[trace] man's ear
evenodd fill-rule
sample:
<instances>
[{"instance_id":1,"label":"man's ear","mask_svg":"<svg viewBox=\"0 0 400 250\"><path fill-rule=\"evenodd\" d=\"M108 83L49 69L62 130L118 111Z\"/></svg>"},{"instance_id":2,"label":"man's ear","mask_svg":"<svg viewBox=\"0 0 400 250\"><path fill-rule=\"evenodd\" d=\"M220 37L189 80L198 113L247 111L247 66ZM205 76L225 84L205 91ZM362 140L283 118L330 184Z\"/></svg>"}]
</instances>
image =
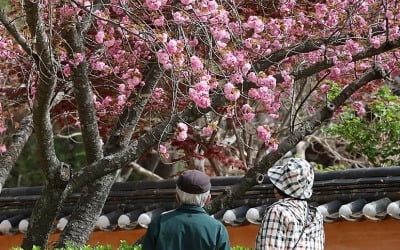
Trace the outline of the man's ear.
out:
<instances>
[{"instance_id":1,"label":"man's ear","mask_svg":"<svg viewBox=\"0 0 400 250\"><path fill-rule=\"evenodd\" d=\"M208 204L211 200L211 194L209 194L205 202L205 204Z\"/></svg>"}]
</instances>

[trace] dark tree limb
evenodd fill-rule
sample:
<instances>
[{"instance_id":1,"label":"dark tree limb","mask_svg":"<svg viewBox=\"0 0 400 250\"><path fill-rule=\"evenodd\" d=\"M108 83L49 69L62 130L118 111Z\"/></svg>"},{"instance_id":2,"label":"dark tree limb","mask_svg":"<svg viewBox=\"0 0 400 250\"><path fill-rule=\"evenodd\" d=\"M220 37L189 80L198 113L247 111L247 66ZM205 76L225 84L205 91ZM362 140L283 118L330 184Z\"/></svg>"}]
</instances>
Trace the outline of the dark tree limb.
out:
<instances>
[{"instance_id":1,"label":"dark tree limb","mask_svg":"<svg viewBox=\"0 0 400 250\"><path fill-rule=\"evenodd\" d=\"M34 58L37 63L38 61L38 56L33 50L31 46L23 35L18 29L8 18L6 14L4 9L0 7L0 21L4 26L7 30L21 46L26 53Z\"/></svg>"},{"instance_id":2,"label":"dark tree limb","mask_svg":"<svg viewBox=\"0 0 400 250\"><path fill-rule=\"evenodd\" d=\"M23 118L21 122L20 127L11 136L9 144L7 146L7 151L0 156L0 193L3 186L12 168L19 157L22 150L26 143L30 137L33 131L33 125L32 114Z\"/></svg>"},{"instance_id":3,"label":"dark tree limb","mask_svg":"<svg viewBox=\"0 0 400 250\"><path fill-rule=\"evenodd\" d=\"M89 70L87 61L84 59L79 64L72 68L72 79L80 124L87 163L91 163L101 158L103 155L101 143L101 139L96 118L96 112L93 97L93 92L89 82L88 74ZM75 53L80 53L84 55L85 49L82 35L77 31L75 23L71 22L64 27L62 34L66 42L66 46L69 57L73 61Z\"/></svg>"},{"instance_id":4,"label":"dark tree limb","mask_svg":"<svg viewBox=\"0 0 400 250\"><path fill-rule=\"evenodd\" d=\"M32 38L35 42L35 48L36 54L41 56L36 63L39 70L38 90L35 99L33 107L33 121L38 144L38 153L42 170L46 178L45 188L48 192L44 192L41 198L37 203L31 217L27 235L23 242L22 247L25 249L30 249L35 245L45 248L53 221L47 218L55 218L60 208L60 203L53 202L61 199L62 192L58 191L65 188L66 183L69 181L70 171L69 167L59 161L56 155L54 145L53 130L50 117L51 102L57 80L56 74L57 70L53 62L53 58L51 50L51 46L43 23L41 10L38 2L26 0L23 5L26 16L26 21Z\"/></svg>"},{"instance_id":5,"label":"dark tree limb","mask_svg":"<svg viewBox=\"0 0 400 250\"><path fill-rule=\"evenodd\" d=\"M298 143L304 139L304 137L311 134L326 121L332 117L337 108L344 104L344 103L351 95L371 81L382 78L386 75L379 69L373 69L365 74L359 79L355 81L347 87L330 103L314 115L304 122L292 133L284 140L280 144L277 151L268 154L250 170L246 174L237 184L231 186L231 187L227 193L213 200L207 209L211 215L220 209L230 207L235 199L243 194L252 187L257 184L257 177L259 174L263 174L277 161L286 153L294 147Z\"/></svg>"},{"instance_id":6,"label":"dark tree limb","mask_svg":"<svg viewBox=\"0 0 400 250\"><path fill-rule=\"evenodd\" d=\"M355 62L381 54L400 47L400 38L394 40L385 42L378 48L370 47L358 53L352 57L352 62ZM323 61L317 62L313 64L308 67L296 71L292 74L295 80L303 79L313 75L323 70L329 69L329 68L334 66L334 63L332 59L328 59ZM283 79L281 75L276 75L277 82L283 82Z\"/></svg>"},{"instance_id":7,"label":"dark tree limb","mask_svg":"<svg viewBox=\"0 0 400 250\"><path fill-rule=\"evenodd\" d=\"M150 149L159 143L166 140L172 136L177 124L178 123L183 121L189 123L193 122L214 108L219 107L225 104L226 100L223 94L218 94L213 97L212 108L202 109L196 106L195 106L180 113L172 115L170 119L161 123L142 136L132 141L129 146L111 155L105 157L100 160L81 169L70 182L68 186L68 192L79 188L92 181L116 170L126 165L130 162L135 160Z\"/></svg>"},{"instance_id":8,"label":"dark tree limb","mask_svg":"<svg viewBox=\"0 0 400 250\"><path fill-rule=\"evenodd\" d=\"M114 183L117 173L114 171L92 182L87 182L92 184L87 185L82 195L74 209L67 225L62 234L57 247L63 247L68 242L73 242L77 246L85 244L94 228L96 221L102 210L112 185ZM155 63L151 63L150 68L144 80L146 84L136 93L132 93L128 101L136 95L136 101L131 105L126 105L116 124L110 137L105 146L105 154L109 155L127 146L144 109L155 87L163 75L163 71L160 69L159 65Z\"/></svg>"}]
</instances>

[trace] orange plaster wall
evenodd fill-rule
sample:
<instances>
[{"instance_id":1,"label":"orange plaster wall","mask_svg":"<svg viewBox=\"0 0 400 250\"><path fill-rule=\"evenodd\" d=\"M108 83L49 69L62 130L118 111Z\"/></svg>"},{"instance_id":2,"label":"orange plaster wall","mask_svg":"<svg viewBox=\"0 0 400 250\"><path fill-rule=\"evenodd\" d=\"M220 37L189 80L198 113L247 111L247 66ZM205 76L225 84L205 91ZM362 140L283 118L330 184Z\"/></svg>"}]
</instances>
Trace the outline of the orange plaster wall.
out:
<instances>
[{"instance_id":1,"label":"orange plaster wall","mask_svg":"<svg viewBox=\"0 0 400 250\"><path fill-rule=\"evenodd\" d=\"M387 220L375 222L368 220L357 222L350 222L344 221L332 223L325 223L325 229L326 239L325 250L395 250L400 249L400 221L393 219L385 219ZM136 242L146 231L143 229L135 229L137 230L123 231L124 230L109 232L96 231L92 234L89 241L89 245L102 244L109 244L115 246L119 245L120 240L125 240L130 243ZM247 225L238 227L227 227L229 233L232 246L241 245L241 246L254 247L255 238L258 231L258 226L254 225ZM21 244L23 235L19 234L12 236L0 235L0 250L7 250L12 246L17 246ZM52 235L50 241L54 242L59 237L58 233Z\"/></svg>"}]
</instances>

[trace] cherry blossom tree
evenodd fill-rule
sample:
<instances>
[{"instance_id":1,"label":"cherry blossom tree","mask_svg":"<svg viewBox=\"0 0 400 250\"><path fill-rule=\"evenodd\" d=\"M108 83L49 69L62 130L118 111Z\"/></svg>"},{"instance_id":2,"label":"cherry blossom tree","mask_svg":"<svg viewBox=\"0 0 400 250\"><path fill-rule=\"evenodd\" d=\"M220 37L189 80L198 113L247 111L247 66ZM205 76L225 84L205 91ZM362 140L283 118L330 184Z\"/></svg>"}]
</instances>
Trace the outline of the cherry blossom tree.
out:
<instances>
[{"instance_id":1,"label":"cherry blossom tree","mask_svg":"<svg viewBox=\"0 0 400 250\"><path fill-rule=\"evenodd\" d=\"M66 197L75 190L84 190L58 243L62 247L68 240L80 246L87 241L119 170L151 150L157 150L163 160L190 162L194 160L202 161L201 168L213 175L226 174L230 168L240 169L246 174L228 193L215 199L209 208L210 212L229 206L234 199L256 184L257 178L297 144L341 111L341 106L348 104L358 107L358 115L363 115L363 106L372 99L381 85L399 75L400 37L399 25L400 13L397 1L345 0L310 1L278 0L265 1L223 0L117 0L73 1L26 0L21 4L17 1L10 1L13 11L0 11L1 90L4 94L1 103L0 131L7 142L0 145L1 161L8 163L1 170L0 183L4 183L5 177L33 129L38 142L38 151L45 180L44 191L33 212L23 247L29 249L34 245L45 247L53 223ZM54 136L68 131L81 132L88 165L77 171L72 171L68 163L60 161L54 148ZM14 116L13 110L26 110L25 120ZM332 97L332 83L341 90ZM12 128L6 126L7 119L15 121Z\"/></svg>"}]
</instances>

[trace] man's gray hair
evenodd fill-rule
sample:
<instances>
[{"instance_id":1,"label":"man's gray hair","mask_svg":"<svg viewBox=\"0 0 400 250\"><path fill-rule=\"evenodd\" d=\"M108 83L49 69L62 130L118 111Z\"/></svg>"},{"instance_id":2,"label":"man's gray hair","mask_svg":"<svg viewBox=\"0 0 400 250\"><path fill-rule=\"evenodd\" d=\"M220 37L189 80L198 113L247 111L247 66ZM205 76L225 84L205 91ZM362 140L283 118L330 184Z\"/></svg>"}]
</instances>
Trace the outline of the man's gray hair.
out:
<instances>
[{"instance_id":1,"label":"man's gray hair","mask_svg":"<svg viewBox=\"0 0 400 250\"><path fill-rule=\"evenodd\" d=\"M204 207L205 203L206 202L209 195L210 195L210 191L208 191L204 193L197 194L193 194L187 193L176 187L177 194L179 198L181 203L185 204L196 205L202 207Z\"/></svg>"}]
</instances>

